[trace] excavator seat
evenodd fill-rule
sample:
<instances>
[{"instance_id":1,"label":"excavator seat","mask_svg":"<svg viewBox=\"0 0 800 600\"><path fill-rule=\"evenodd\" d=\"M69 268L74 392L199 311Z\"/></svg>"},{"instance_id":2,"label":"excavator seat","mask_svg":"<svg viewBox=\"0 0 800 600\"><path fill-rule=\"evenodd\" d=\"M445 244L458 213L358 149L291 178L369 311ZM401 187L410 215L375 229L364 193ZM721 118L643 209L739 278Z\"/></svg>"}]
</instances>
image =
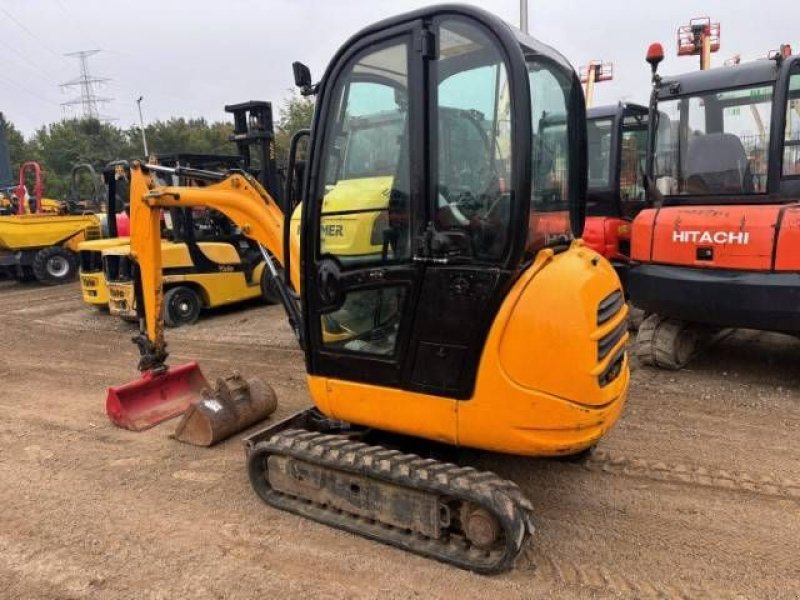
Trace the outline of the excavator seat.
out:
<instances>
[{"instance_id":1,"label":"excavator seat","mask_svg":"<svg viewBox=\"0 0 800 600\"><path fill-rule=\"evenodd\" d=\"M713 133L695 137L690 140L687 155L687 170L688 194L739 194L751 192L752 182L747 155L744 146L737 135L726 133Z\"/></svg>"}]
</instances>

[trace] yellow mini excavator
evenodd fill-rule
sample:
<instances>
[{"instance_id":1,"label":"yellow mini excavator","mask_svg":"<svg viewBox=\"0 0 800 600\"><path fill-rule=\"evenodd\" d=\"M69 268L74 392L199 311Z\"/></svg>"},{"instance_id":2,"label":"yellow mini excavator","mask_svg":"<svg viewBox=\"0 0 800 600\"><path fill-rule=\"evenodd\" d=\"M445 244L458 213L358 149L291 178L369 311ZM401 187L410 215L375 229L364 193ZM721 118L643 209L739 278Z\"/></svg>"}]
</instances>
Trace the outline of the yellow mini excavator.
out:
<instances>
[{"instance_id":1,"label":"yellow mini excavator","mask_svg":"<svg viewBox=\"0 0 800 600\"><path fill-rule=\"evenodd\" d=\"M451 5L425 8L368 26L344 44L317 85L306 67L295 62L295 79L303 93L317 96L302 194L302 223L299 248L290 249L291 210L280 211L262 186L246 172L232 171L203 188L154 186L146 165L132 165L131 224L144 317L138 343L148 394L160 399L185 392L185 366L167 368L163 332L159 213L163 208L201 206L218 209L259 245L304 353L313 407L247 437L247 471L256 494L272 506L476 572L491 573L510 568L532 531L532 506L515 484L491 473L436 460L433 447L444 444L529 456L570 456L590 449L616 423L625 402L629 380L625 300L617 276L608 261L573 238L582 232L586 184L586 115L580 84L572 66L559 53L480 9ZM379 251L356 255L333 242L330 227L364 213L377 217ZM366 187L352 186L348 165L363 164L390 177L383 203ZM393 127L368 128L370 139L357 156L347 155L348 141L365 122L383 119ZM557 116L566 122L560 139L540 135L544 123ZM195 406L221 407L218 397L206 394ZM224 395L245 398L248 386L238 383ZM347 188L347 201L331 200ZM281 263L290 277L280 275L275 263Z\"/></svg>"}]
</instances>

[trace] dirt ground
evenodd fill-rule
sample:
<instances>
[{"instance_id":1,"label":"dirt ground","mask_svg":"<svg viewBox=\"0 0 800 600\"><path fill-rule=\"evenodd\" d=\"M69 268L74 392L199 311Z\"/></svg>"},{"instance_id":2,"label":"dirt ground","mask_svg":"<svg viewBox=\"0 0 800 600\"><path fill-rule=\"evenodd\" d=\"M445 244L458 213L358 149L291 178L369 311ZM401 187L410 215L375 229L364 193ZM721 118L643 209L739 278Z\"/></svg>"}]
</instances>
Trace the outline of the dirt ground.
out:
<instances>
[{"instance_id":1,"label":"dirt ground","mask_svg":"<svg viewBox=\"0 0 800 600\"><path fill-rule=\"evenodd\" d=\"M408 554L264 506L246 482L240 435L210 450L190 447L169 440L170 422L140 434L113 428L104 414L105 388L135 376L136 350L129 340L134 327L82 306L76 284L52 289L0 280L0 594L2 598L132 598L375 597L544 598L800 598L800 342L781 336L741 331L721 342L680 374L635 367L629 402L621 421L586 465L479 454L476 462L518 482L535 505L536 536L511 573L486 578ZM209 379L235 368L271 381L280 399L279 417L308 405L302 356L294 344L280 308L252 305L243 311L219 311L192 327L168 332L174 362L197 358Z\"/></svg>"}]
</instances>

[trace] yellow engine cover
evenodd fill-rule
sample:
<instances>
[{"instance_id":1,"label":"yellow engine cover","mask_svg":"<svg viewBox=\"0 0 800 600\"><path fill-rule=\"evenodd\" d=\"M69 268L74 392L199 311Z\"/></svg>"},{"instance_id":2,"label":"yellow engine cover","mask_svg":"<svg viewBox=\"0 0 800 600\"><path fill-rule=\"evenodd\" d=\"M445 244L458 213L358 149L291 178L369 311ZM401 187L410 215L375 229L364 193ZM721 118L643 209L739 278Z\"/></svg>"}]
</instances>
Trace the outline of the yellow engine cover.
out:
<instances>
[{"instance_id":1,"label":"yellow engine cover","mask_svg":"<svg viewBox=\"0 0 800 600\"><path fill-rule=\"evenodd\" d=\"M380 219L386 219L390 192L393 181L393 177L373 177L338 181L325 195L323 202L321 224L321 237L322 253L328 252L341 256L361 256L380 253L382 249L382 238L378 238L385 226L375 223ZM298 205L292 214L291 223L293 242L299 244L301 225L301 205ZM352 210L352 201L354 197L359 199L359 210L367 211L351 214L325 214Z\"/></svg>"}]
</instances>

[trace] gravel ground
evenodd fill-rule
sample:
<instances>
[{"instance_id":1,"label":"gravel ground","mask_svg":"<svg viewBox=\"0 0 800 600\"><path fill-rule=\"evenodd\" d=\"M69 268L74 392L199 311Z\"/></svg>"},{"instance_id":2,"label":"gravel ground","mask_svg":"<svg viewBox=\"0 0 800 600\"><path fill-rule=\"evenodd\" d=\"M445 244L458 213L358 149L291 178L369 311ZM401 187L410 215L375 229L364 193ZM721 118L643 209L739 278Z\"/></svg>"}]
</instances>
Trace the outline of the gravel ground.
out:
<instances>
[{"instance_id":1,"label":"gravel ground","mask_svg":"<svg viewBox=\"0 0 800 600\"><path fill-rule=\"evenodd\" d=\"M538 597L615 598L798 598L800 588L800 344L790 337L741 331L716 344L682 373L668 373L635 366L629 402L620 423L585 465L475 453L474 463L517 481L535 505L536 535L512 572L497 577L476 576L265 507L248 488L239 438L205 450L170 441L171 423L140 433L117 430L104 417L105 388L135 377L136 350L130 342L133 326L82 305L77 285L47 288L0 280L0 334L5 346L0 358L0 598L251 598L256 596L525 598ZM302 355L296 348L280 308L253 304L238 310L216 311L194 327L167 331L175 363L196 357L209 379L235 368L270 381L280 396L279 417L308 405Z\"/></svg>"}]
</instances>

